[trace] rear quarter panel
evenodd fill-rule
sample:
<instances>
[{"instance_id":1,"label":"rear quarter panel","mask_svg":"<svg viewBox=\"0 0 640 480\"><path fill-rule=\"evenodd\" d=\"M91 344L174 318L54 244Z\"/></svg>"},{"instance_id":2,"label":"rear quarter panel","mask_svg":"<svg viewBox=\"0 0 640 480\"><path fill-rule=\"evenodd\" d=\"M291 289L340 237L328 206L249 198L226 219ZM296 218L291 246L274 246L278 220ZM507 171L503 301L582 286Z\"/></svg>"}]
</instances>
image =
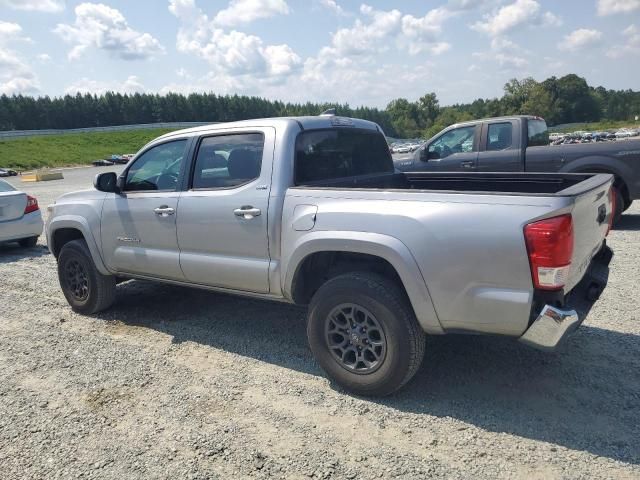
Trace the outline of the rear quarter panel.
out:
<instances>
[{"instance_id":1,"label":"rear quarter panel","mask_svg":"<svg viewBox=\"0 0 640 480\"><path fill-rule=\"evenodd\" d=\"M372 233L395 239L407 248L421 273L409 281L425 282L439 322L443 330L460 330L517 336L525 331L529 320L533 291L530 269L523 234L523 226L533 219L570 209L570 200L556 197L534 197L420 192L311 189L293 188L288 191L285 199L282 237L283 271L295 268L289 261L295 255L295 250L305 243L305 238L319 232L332 232L326 236L339 238L345 232L363 236ZM309 231L296 231L291 227L294 208L299 204L317 205L318 209L314 228Z\"/></svg>"}]
</instances>

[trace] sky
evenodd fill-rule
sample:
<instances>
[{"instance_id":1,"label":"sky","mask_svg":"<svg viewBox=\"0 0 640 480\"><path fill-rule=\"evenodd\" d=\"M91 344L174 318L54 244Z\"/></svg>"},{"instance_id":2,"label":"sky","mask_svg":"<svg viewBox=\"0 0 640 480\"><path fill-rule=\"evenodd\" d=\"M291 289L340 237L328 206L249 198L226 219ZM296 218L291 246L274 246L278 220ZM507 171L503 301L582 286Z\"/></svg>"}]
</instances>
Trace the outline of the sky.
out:
<instances>
[{"instance_id":1,"label":"sky","mask_svg":"<svg viewBox=\"0 0 640 480\"><path fill-rule=\"evenodd\" d=\"M108 0L98 3L67 0L0 0L0 93L57 96L80 91L100 94L106 91L165 93L207 92L252 95L292 102L336 102L384 108L391 99L402 97L414 101L426 92L435 92L442 105L500 96L507 80L532 76L537 80L574 73L586 78L590 85L616 89L640 89L640 0L440 0L436 1L264 0Z\"/></svg>"}]
</instances>

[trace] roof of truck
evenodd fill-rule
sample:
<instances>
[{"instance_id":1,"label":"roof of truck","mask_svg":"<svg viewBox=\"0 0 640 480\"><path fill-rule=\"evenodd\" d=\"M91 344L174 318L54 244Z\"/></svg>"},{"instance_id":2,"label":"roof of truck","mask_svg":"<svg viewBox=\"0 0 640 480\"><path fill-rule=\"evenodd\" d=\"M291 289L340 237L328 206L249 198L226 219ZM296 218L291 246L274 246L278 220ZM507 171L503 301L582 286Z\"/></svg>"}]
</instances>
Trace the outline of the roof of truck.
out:
<instances>
[{"instance_id":1,"label":"roof of truck","mask_svg":"<svg viewBox=\"0 0 640 480\"><path fill-rule=\"evenodd\" d=\"M377 124L373 122L365 120L347 117L331 115L321 115L317 116L279 117L246 120L231 122L216 123L174 131L163 135L156 140L167 138L180 135L182 136L191 134L195 135L212 131L244 127L283 127L295 123L302 129L318 129L329 128L339 126L347 126L381 131Z\"/></svg>"},{"instance_id":2,"label":"roof of truck","mask_svg":"<svg viewBox=\"0 0 640 480\"><path fill-rule=\"evenodd\" d=\"M530 115L509 115L505 116L493 117L488 117L484 118L458 122L446 128L457 126L473 124L490 121L521 119L544 120L542 117Z\"/></svg>"}]
</instances>

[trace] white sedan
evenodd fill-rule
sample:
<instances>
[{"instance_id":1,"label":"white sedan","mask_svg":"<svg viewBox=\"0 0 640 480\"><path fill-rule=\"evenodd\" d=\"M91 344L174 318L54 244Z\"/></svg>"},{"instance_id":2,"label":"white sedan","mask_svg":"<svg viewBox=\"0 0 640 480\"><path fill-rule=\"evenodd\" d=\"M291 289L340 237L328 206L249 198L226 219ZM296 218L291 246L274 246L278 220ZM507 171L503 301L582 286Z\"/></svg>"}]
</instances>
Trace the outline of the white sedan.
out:
<instances>
[{"instance_id":1,"label":"white sedan","mask_svg":"<svg viewBox=\"0 0 640 480\"><path fill-rule=\"evenodd\" d=\"M627 138L633 136L633 134L630 130L622 129L615 133L616 138Z\"/></svg>"},{"instance_id":2,"label":"white sedan","mask_svg":"<svg viewBox=\"0 0 640 480\"><path fill-rule=\"evenodd\" d=\"M36 198L15 189L12 185L5 181L0 179L0 242L8 242L17 241L22 247L32 247L36 245L38 238L42 232L43 228L43 222L40 210Z\"/></svg>"}]
</instances>

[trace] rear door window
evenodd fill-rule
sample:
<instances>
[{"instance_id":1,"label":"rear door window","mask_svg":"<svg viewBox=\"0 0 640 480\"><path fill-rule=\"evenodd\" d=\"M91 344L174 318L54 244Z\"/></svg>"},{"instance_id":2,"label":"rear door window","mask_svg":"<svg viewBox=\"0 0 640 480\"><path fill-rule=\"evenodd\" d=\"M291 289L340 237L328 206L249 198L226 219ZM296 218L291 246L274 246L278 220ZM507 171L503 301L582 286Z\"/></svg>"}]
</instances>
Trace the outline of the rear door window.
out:
<instances>
[{"instance_id":1,"label":"rear door window","mask_svg":"<svg viewBox=\"0 0 640 480\"><path fill-rule=\"evenodd\" d=\"M192 189L206 189L229 188L245 184L260 176L264 144L264 135L260 133L247 133L245 134L236 134L220 135L204 138L199 147L194 170L192 184Z\"/></svg>"},{"instance_id":2,"label":"rear door window","mask_svg":"<svg viewBox=\"0 0 640 480\"><path fill-rule=\"evenodd\" d=\"M489 124L488 129L486 149L488 151L496 151L505 150L511 147L512 143L512 124L508 121L503 123L497 123Z\"/></svg>"},{"instance_id":3,"label":"rear door window","mask_svg":"<svg viewBox=\"0 0 640 480\"><path fill-rule=\"evenodd\" d=\"M389 173L394 173L393 163L385 137L377 131L354 129L328 129L326 130L309 130L301 132L297 137L295 159L295 183L300 184L318 181L356 176Z\"/></svg>"},{"instance_id":4,"label":"rear door window","mask_svg":"<svg viewBox=\"0 0 640 480\"><path fill-rule=\"evenodd\" d=\"M547 126L545 121L541 119L538 120L534 119L529 119L527 123L528 127L528 146L543 146L549 144L549 135Z\"/></svg>"}]
</instances>

